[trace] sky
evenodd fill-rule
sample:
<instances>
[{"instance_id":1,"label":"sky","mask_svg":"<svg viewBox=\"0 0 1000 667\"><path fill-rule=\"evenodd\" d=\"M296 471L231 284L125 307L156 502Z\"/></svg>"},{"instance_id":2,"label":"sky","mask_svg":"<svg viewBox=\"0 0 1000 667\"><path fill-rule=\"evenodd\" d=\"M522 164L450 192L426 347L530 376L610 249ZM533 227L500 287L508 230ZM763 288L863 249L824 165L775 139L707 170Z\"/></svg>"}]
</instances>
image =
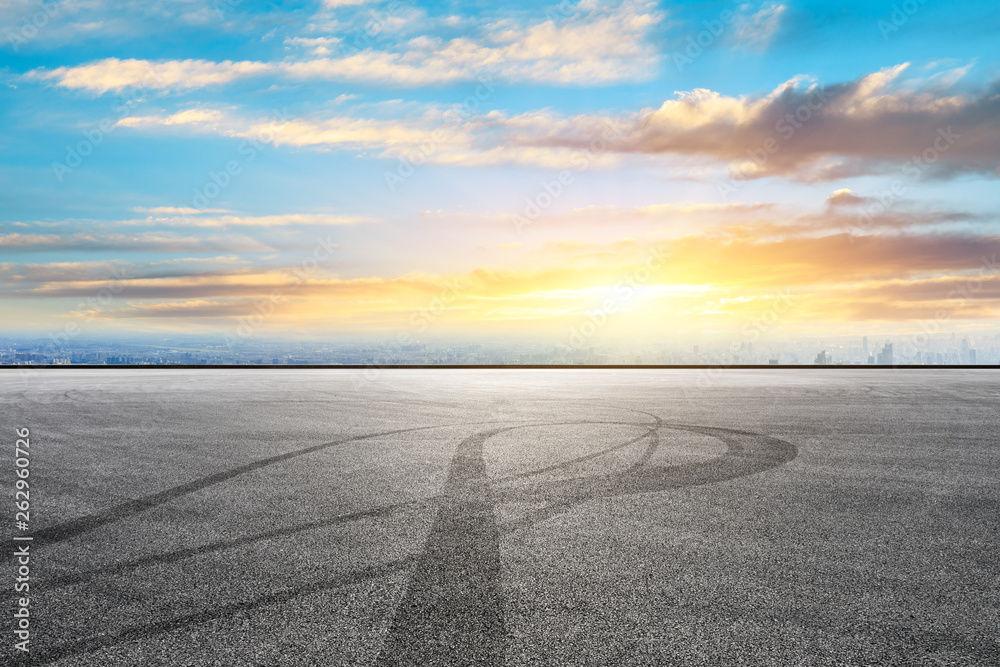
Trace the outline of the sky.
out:
<instances>
[{"instance_id":1,"label":"sky","mask_svg":"<svg viewBox=\"0 0 1000 667\"><path fill-rule=\"evenodd\" d=\"M581 0L550 4L331 0L321 2L0 0L0 331L57 336L182 333L310 338L492 336L561 340L582 328L596 340L994 330L1000 312L1000 39L1000 12L994 2L668 2Z\"/></svg>"}]
</instances>

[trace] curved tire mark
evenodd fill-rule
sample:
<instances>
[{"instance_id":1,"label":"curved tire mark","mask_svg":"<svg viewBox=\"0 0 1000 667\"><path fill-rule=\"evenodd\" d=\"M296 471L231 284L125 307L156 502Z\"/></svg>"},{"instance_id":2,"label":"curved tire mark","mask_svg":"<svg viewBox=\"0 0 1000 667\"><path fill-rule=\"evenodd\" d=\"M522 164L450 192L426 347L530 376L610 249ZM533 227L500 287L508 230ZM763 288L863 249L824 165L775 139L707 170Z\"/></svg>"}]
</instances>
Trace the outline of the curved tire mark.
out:
<instances>
[{"instance_id":1,"label":"curved tire mark","mask_svg":"<svg viewBox=\"0 0 1000 667\"><path fill-rule=\"evenodd\" d=\"M381 667L433 664L503 665L507 641L496 503L505 500L543 500L552 504L540 511L550 516L566 510L575 504L591 498L653 492L734 479L782 465L798 455L795 446L775 438L733 429L665 424L659 420L646 436L652 439L639 463L619 473L538 483L530 487L495 491L486 471L483 450L486 442L495 435L527 426L514 426L481 432L461 442L453 459L443 500L410 583L398 606L377 663ZM707 462L670 466L652 465L648 463L659 442L658 431L663 427L700 433L724 440L728 452Z\"/></svg>"},{"instance_id":2,"label":"curved tire mark","mask_svg":"<svg viewBox=\"0 0 1000 667\"><path fill-rule=\"evenodd\" d=\"M499 546L500 536L570 509L574 505L591 498L655 492L734 479L780 466L795 458L798 450L791 443L751 432L721 428L664 423L651 414L657 424L611 421L586 421L522 424L483 431L463 440L455 454L443 496L382 507L236 539L129 561L100 571L87 572L51 580L52 585L79 583L99 574L130 569L158 562L172 562L204 553L354 520L380 516L441 498L438 513L422 555L258 597L250 601L219 606L185 616L130 628L112 635L99 635L55 647L34 657L43 664L65 657L153 636L312 593L391 574L415 561L418 565L396 613L378 662L379 666L418 664L446 655L457 664L474 658L477 665L503 664L506 640ZM508 431L535 426L617 424L648 428L648 432L619 445L560 464L502 479L530 477L549 470L562 468L626 447L647 437L652 438L640 461L620 473L538 483L530 487L495 491L486 473L482 450L489 438ZM337 445L371 438L456 425L437 425L369 434L308 447L196 480L67 524L71 527L47 542L53 543L131 515L177 497L267 465ZM719 438L728 445L727 453L706 462L676 466L653 466L648 463L658 444L660 428L685 430ZM553 503L519 522L499 527L496 518L496 502L524 499ZM90 518L90 523L73 526Z\"/></svg>"},{"instance_id":3,"label":"curved tire mark","mask_svg":"<svg viewBox=\"0 0 1000 667\"><path fill-rule=\"evenodd\" d=\"M41 529L34 533L34 544L39 547L64 541L108 524L122 520L186 495L271 465L344 444L391 435L462 425L439 425L386 431L352 437L311 446L251 462L244 465L190 481L153 494L119 504L102 511ZM13 547L7 546L5 555L8 559L13 557Z\"/></svg>"},{"instance_id":4,"label":"curved tire mark","mask_svg":"<svg viewBox=\"0 0 1000 667\"><path fill-rule=\"evenodd\" d=\"M481 432L466 439L460 444L452 461L443 499L410 583L400 602L377 663L381 667L409 667L415 665L447 664L502 665L506 651L505 613L501 579L500 536L492 493L483 456L483 444L494 435L520 427L515 426Z\"/></svg>"},{"instance_id":5,"label":"curved tire mark","mask_svg":"<svg viewBox=\"0 0 1000 667\"><path fill-rule=\"evenodd\" d=\"M216 606L183 616L131 627L115 633L94 635L78 641L65 643L31 653L30 664L48 664L70 656L91 652L132 641L151 638L177 630L264 607L287 602L304 595L341 588L395 573L411 564L415 560L412 556L403 559L346 573L326 580L318 581L258 596L249 600Z\"/></svg>"}]
</instances>

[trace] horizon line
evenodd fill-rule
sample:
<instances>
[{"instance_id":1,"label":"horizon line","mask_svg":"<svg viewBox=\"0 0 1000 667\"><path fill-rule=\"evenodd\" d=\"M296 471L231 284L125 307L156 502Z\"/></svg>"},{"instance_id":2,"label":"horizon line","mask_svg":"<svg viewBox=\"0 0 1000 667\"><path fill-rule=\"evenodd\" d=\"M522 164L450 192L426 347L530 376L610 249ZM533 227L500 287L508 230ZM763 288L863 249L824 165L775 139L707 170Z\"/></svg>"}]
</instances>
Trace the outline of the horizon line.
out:
<instances>
[{"instance_id":1,"label":"horizon line","mask_svg":"<svg viewBox=\"0 0 1000 667\"><path fill-rule=\"evenodd\" d=\"M729 364L689 364L675 365L637 364L21 364L0 364L0 369L210 369L218 370L233 369L265 369L269 370L292 369L333 369L350 370L385 369L389 370L424 369L456 370L467 369L490 370L571 370L575 369L592 370L596 369L621 370L697 370L704 369L727 370L753 370L768 369L791 370L842 369L939 369L946 370L969 369L1000 370L1000 364L948 364L934 365L900 364L891 365L881 364Z\"/></svg>"}]
</instances>

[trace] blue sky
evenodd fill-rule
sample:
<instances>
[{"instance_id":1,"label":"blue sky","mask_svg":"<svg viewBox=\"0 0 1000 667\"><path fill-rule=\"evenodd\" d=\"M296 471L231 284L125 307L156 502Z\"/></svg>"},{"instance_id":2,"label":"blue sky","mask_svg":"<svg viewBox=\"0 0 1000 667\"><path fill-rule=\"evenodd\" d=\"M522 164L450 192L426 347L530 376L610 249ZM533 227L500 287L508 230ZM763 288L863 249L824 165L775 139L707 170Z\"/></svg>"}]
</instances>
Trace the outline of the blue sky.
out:
<instances>
[{"instance_id":1,"label":"blue sky","mask_svg":"<svg viewBox=\"0 0 1000 667\"><path fill-rule=\"evenodd\" d=\"M668 336L680 330L737 332L782 289L798 294L800 306L781 325L788 331L879 329L914 330L943 318L949 327L983 331L996 321L1000 286L988 260L996 253L1000 135L1000 12L990 2L701 2L427 3L332 0L324 3L51 1L43 2L0 1L0 117L0 298L9 330L51 332L75 323L91 331L233 331L268 300L277 303L253 332L338 335L400 332L451 283L464 286L433 320L438 333L506 332L560 337L653 251L665 257L601 336ZM319 240L336 250L312 265ZM953 293L972 279L979 287L958 300ZM116 279L113 298L94 301Z\"/></svg>"}]
</instances>

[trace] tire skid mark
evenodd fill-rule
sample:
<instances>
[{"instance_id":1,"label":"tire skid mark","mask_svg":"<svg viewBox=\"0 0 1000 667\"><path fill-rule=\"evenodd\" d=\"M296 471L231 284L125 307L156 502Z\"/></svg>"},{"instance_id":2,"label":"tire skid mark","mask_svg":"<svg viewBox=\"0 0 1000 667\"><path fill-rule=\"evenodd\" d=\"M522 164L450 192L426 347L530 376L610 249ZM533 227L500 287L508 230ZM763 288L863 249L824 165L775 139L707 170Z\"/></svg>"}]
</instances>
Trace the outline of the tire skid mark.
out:
<instances>
[{"instance_id":1,"label":"tire skid mark","mask_svg":"<svg viewBox=\"0 0 1000 667\"><path fill-rule=\"evenodd\" d=\"M749 432L712 427L700 427L664 424L665 428L681 429L716 437L727 444L727 453L710 461L672 466L651 466L598 477L582 477L542 484L528 491L532 500L550 503L520 519L503 525L504 532L515 532L556 516L585 501L597 498L660 492L683 487L698 486L736 479L781 466L797 457L797 448L785 441ZM748 452L740 438L763 439ZM525 500L513 496L504 500Z\"/></svg>"},{"instance_id":2,"label":"tire skid mark","mask_svg":"<svg viewBox=\"0 0 1000 667\"><path fill-rule=\"evenodd\" d=\"M496 517L496 509L483 455L484 444L491 436L520 427L515 426L481 432L466 439L460 444L452 461L439 510L407 590L399 603L377 663L380 667L445 664L503 665L506 651L505 604L501 581L500 533Z\"/></svg>"},{"instance_id":3,"label":"tire skid mark","mask_svg":"<svg viewBox=\"0 0 1000 667\"><path fill-rule=\"evenodd\" d=\"M34 533L35 546L57 543L137 514L175 499L265 467L336 446L368 439L426 430L482 424L495 422L447 424L386 431L352 437L311 446L251 462L241 466L196 479L159 492L119 504L105 510L41 529ZM7 545L4 556L8 559L13 558L13 547ZM567 422L559 425L578 423L624 423L620 422ZM548 425L539 423L527 423L513 428L534 425Z\"/></svg>"},{"instance_id":4,"label":"tire skid mark","mask_svg":"<svg viewBox=\"0 0 1000 667\"><path fill-rule=\"evenodd\" d=\"M663 424L663 428L685 430L718 438L728 446L726 453L709 461L669 466L646 465L641 468L620 473L560 480L537 482L532 487L499 490L502 500L572 501L580 497L606 497L654 492L731 480L757 473L785 464L797 456L797 448L788 442L767 436L731 429L673 424Z\"/></svg>"},{"instance_id":5,"label":"tire skid mark","mask_svg":"<svg viewBox=\"0 0 1000 667\"><path fill-rule=\"evenodd\" d=\"M83 583L99 576L119 573L149 565L172 563L207 553L217 552L279 537L284 537L358 520L387 516L398 511L430 507L440 501L440 495L404 503L398 503L352 513L338 515L329 519L303 523L279 529L172 551L120 562L97 569L78 572L45 580L45 587L56 588ZM494 483L525 478L585 461L630 446L648 436L652 431L647 432L622 444L542 469L524 472L498 479ZM505 523L502 533L510 532ZM6 597L13 597L14 593L8 593Z\"/></svg>"},{"instance_id":6,"label":"tire skid mark","mask_svg":"<svg viewBox=\"0 0 1000 667\"><path fill-rule=\"evenodd\" d=\"M560 513L589 498L659 491L733 479L781 465L797 455L797 450L792 444L765 436L730 429L664 424L659 418L646 436L652 440L639 464L616 474L539 483L534 487L494 491L486 472L483 450L486 442L493 436L527 426L514 426L481 432L461 442L452 461L445 496L409 586L398 606L377 663L381 667L398 667L421 664L452 664L503 665L507 641L496 504L500 500L540 499L551 503L527 520L534 521ZM647 465L659 442L658 430L663 427L696 432L722 439L728 448L726 453L709 461L675 466Z\"/></svg>"},{"instance_id":7,"label":"tire skid mark","mask_svg":"<svg viewBox=\"0 0 1000 667\"><path fill-rule=\"evenodd\" d=\"M32 650L29 664L48 664L67 657L111 647L131 641L151 638L188 627L290 601L305 595L326 591L334 590L397 573L413 563L415 557L410 557L345 573L335 577L260 595L248 600L207 608L191 614L137 626L130 627L116 633L94 635L78 641L61 644L48 649Z\"/></svg>"},{"instance_id":8,"label":"tire skid mark","mask_svg":"<svg viewBox=\"0 0 1000 667\"><path fill-rule=\"evenodd\" d=\"M656 427L652 427L645 433L623 443L588 454L542 468L522 473L512 474L492 480L498 484L565 469L629 447L654 433ZM573 422L572 425L603 423L607 422ZM648 425L634 424L635 426L648 427Z\"/></svg>"},{"instance_id":9,"label":"tire skid mark","mask_svg":"<svg viewBox=\"0 0 1000 667\"><path fill-rule=\"evenodd\" d=\"M218 541L197 546L118 562L104 567L76 572L43 580L45 588L54 589L83 583L97 577L113 575L151 565L168 564L205 554L217 552L278 538L287 537L308 531L331 527L364 519L385 517L397 512L409 509L430 508L434 502L433 498L428 501L421 501L394 504L347 514L343 514L327 519L293 525L270 531L243 536L229 540ZM16 593L10 592L5 597L15 597Z\"/></svg>"},{"instance_id":10,"label":"tire skid mark","mask_svg":"<svg viewBox=\"0 0 1000 667\"><path fill-rule=\"evenodd\" d=\"M57 543L77 536L108 524L122 520L186 495L268 466L340 445L391 435L462 425L440 425L393 430L361 435L306 447L256 461L187 482L153 494L119 504L105 510L41 529L33 534L35 546L42 546ZM7 545L5 556L9 559L13 557L13 547Z\"/></svg>"},{"instance_id":11,"label":"tire skid mark","mask_svg":"<svg viewBox=\"0 0 1000 667\"><path fill-rule=\"evenodd\" d=\"M45 580L45 587L58 588L86 582L95 577L119 573L149 565L173 563L204 554L221 551L275 538L284 537L363 519L387 516L398 511L430 507L441 499L439 495L404 503L398 503L352 513L338 515L329 519L297 524L279 529L162 553L150 555L127 561L123 561L97 569L78 572ZM548 471L571 466L632 445L651 434L651 430L622 444L549 467L508 476L492 481L496 483L530 477ZM504 523L502 533L510 532L510 527ZM5 597L13 597L15 593L9 592Z\"/></svg>"},{"instance_id":12,"label":"tire skid mark","mask_svg":"<svg viewBox=\"0 0 1000 667\"><path fill-rule=\"evenodd\" d=\"M588 499L653 492L734 479L780 466L798 455L795 446L782 440L735 429L663 423L657 416L642 412L656 420L656 424L615 421L529 422L480 432L463 440L453 458L443 495L334 517L278 530L137 559L102 569L50 580L49 585L71 585L111 571L121 571L159 562L173 562L208 552L366 518L384 516L413 506L438 504L438 513L421 555L351 572L334 578L264 595L246 602L218 606L189 615L130 628L113 635L97 635L34 655L40 664L168 632L307 595L389 575L415 563L414 574L398 607L377 663L382 666L420 664L438 661L442 650L454 660L448 664L501 665L505 660L506 637L499 538L568 510ZM558 469L626 447L648 437L652 439L639 462L620 473L538 483L526 488L494 490L492 483L535 476L547 468L490 481L482 454L486 441L500 433L533 426L615 424L648 428L647 432L622 444L549 468ZM415 431L471 425L467 423L421 427L368 434L296 450L196 480L101 513L46 529L59 537L46 543L53 543L134 514L177 497L275 463L340 444ZM711 461L673 466L647 465L658 445L660 428L685 430L719 438L728 446L727 452ZM509 500L542 500L551 503L518 522L498 525L495 504ZM131 510L120 516L107 516L123 509ZM65 525L72 530L53 532ZM158 498L155 504L137 504Z\"/></svg>"},{"instance_id":13,"label":"tire skid mark","mask_svg":"<svg viewBox=\"0 0 1000 667\"><path fill-rule=\"evenodd\" d=\"M658 417L652 415L656 421L656 425L650 431L650 443L638 460L623 473L627 475L647 465L658 448L661 443L659 432L663 424L662 420Z\"/></svg>"}]
</instances>

